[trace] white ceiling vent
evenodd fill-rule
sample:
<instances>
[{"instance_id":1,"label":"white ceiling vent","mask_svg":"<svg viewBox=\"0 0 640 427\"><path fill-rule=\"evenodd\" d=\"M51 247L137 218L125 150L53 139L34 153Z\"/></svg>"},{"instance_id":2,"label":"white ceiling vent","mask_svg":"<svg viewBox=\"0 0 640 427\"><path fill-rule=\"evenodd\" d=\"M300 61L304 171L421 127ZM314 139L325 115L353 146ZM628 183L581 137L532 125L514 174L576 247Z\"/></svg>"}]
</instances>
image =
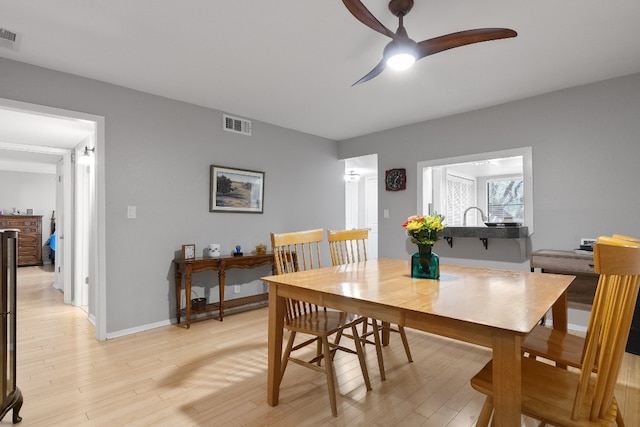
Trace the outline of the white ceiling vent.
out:
<instances>
[{"instance_id":1,"label":"white ceiling vent","mask_svg":"<svg viewBox=\"0 0 640 427\"><path fill-rule=\"evenodd\" d=\"M21 38L20 34L13 32L4 28L0 28L0 47L5 47L13 50L18 51L19 46Z\"/></svg>"},{"instance_id":2,"label":"white ceiling vent","mask_svg":"<svg viewBox=\"0 0 640 427\"><path fill-rule=\"evenodd\" d=\"M244 119L236 117L231 116L224 114L223 117L223 126L224 130L231 132L238 133L249 136L251 136L251 121Z\"/></svg>"}]
</instances>

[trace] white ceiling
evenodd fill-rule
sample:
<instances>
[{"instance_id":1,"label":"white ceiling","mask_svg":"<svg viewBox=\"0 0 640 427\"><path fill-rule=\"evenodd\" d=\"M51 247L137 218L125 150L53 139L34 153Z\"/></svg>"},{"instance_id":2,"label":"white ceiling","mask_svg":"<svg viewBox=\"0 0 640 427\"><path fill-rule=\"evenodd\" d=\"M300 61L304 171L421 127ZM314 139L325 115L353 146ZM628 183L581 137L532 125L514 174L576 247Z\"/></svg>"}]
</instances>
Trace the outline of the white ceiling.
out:
<instances>
[{"instance_id":1,"label":"white ceiling","mask_svg":"<svg viewBox=\"0 0 640 427\"><path fill-rule=\"evenodd\" d=\"M65 151L74 148L94 132L95 123L82 120L52 116L36 112L31 112L5 106L0 103L0 170L5 170L29 172L55 173L55 167Z\"/></svg>"},{"instance_id":2,"label":"white ceiling","mask_svg":"<svg viewBox=\"0 0 640 427\"><path fill-rule=\"evenodd\" d=\"M18 52L0 46L0 56L200 105L316 135L339 140L515 100L555 90L640 72L640 39L637 32L640 7L638 0L542 0L530 1L506 0L418 0L404 22L410 37L418 41L456 31L485 27L507 27L519 32L516 38L465 46L422 59L411 69L403 74L386 71L372 81L354 87L350 86L377 64L388 39L359 23L339 0L231 0L93 0L2 0L0 26L22 35ZM362 0L372 13L394 32L398 22L387 9L387 0Z\"/></svg>"}]
</instances>

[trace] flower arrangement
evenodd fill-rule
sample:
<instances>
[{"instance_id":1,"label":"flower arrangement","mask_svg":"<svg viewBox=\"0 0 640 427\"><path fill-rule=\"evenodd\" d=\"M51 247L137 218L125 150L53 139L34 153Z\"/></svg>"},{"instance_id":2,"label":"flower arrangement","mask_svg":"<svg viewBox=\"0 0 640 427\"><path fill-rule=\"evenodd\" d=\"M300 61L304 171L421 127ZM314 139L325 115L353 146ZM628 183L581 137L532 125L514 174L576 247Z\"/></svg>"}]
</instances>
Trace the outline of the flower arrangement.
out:
<instances>
[{"instance_id":1,"label":"flower arrangement","mask_svg":"<svg viewBox=\"0 0 640 427\"><path fill-rule=\"evenodd\" d=\"M430 216L414 215L408 218L402 225L406 230L407 234L411 237L411 241L416 244L421 245L427 244L432 246L439 238L437 232L442 230L447 226L443 224L444 216L436 213Z\"/></svg>"}]
</instances>

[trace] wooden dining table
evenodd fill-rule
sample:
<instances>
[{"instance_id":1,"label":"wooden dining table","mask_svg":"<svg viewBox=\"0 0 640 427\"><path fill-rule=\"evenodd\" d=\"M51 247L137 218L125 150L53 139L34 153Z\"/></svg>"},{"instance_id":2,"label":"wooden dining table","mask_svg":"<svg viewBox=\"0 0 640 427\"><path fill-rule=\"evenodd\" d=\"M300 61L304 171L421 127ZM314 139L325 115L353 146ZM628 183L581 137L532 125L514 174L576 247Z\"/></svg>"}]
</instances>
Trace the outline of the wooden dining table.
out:
<instances>
[{"instance_id":1,"label":"wooden dining table","mask_svg":"<svg viewBox=\"0 0 640 427\"><path fill-rule=\"evenodd\" d=\"M296 299L475 344L492 349L494 364L493 377L496 426L520 426L522 340L551 308L554 327L566 331L567 327L567 307L566 290L575 276L448 265L441 265L440 280L412 278L410 261L395 259L376 259L364 262L272 276L261 278L269 284L268 370L268 405L278 405L285 308L285 298Z\"/></svg>"}]
</instances>

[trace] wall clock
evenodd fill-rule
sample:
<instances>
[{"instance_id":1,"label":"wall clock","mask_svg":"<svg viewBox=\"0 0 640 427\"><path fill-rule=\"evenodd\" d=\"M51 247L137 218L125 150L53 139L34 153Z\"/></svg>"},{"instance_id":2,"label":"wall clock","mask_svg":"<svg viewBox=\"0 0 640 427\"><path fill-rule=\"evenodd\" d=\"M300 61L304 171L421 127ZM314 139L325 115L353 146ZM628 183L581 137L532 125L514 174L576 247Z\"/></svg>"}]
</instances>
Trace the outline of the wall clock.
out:
<instances>
[{"instance_id":1,"label":"wall clock","mask_svg":"<svg viewBox=\"0 0 640 427\"><path fill-rule=\"evenodd\" d=\"M385 176L385 185L387 191L397 191L406 189L406 169L402 168L400 169L391 169L386 171Z\"/></svg>"}]
</instances>

